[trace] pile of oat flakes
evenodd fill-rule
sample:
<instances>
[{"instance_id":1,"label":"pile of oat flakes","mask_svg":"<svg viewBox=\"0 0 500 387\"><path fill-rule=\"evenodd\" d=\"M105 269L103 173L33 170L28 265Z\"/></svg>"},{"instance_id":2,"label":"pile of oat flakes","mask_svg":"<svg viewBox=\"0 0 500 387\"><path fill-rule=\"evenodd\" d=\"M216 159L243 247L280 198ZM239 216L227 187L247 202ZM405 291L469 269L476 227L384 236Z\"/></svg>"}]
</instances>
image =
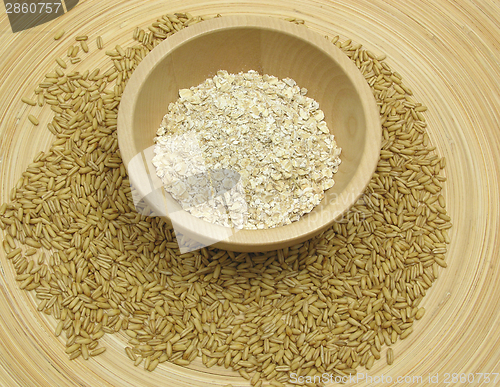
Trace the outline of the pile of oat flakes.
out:
<instances>
[{"instance_id":1,"label":"pile of oat flakes","mask_svg":"<svg viewBox=\"0 0 500 387\"><path fill-rule=\"evenodd\" d=\"M207 221L229 227L253 229L264 229L289 224L295 221L318 205L324 197L324 192L334 185L333 175L338 169L340 151L324 120L324 114L317 101L306 96L307 90L298 86L294 80L287 78L280 80L276 76L262 75L255 71L233 74L221 69L215 77L208 79L198 86L180 90L180 97L175 103L171 103L155 139L156 145L153 163L166 189L188 212Z\"/></svg>"}]
</instances>

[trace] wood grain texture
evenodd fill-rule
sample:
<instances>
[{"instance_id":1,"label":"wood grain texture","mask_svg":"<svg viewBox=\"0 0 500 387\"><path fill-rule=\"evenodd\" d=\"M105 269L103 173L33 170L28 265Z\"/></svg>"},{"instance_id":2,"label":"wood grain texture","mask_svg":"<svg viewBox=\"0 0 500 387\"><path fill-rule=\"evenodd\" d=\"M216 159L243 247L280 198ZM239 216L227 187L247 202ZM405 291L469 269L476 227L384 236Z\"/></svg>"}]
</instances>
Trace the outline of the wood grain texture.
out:
<instances>
[{"instance_id":1,"label":"wood grain texture","mask_svg":"<svg viewBox=\"0 0 500 387\"><path fill-rule=\"evenodd\" d=\"M499 199L500 93L500 25L500 5L492 1L452 0L409 0L405 2L346 0L224 2L220 1L118 1L112 6L93 0L86 0L59 19L28 31L12 34L2 6L0 25L0 158L0 199L6 202L10 190L37 151L48 146L52 136L43 128L51 113L20 103L20 97L32 97L32 91L44 74L54 68L54 57L64 54L76 35L84 33L90 36L90 53L84 56L83 66L93 67L104 63L103 52L95 48L95 36L102 35L107 47L130 43L133 28L137 25L144 27L164 12L188 11L195 15L254 14L303 18L310 28L321 33L351 38L378 54L383 52L388 55L387 61L413 90L416 99L429 107L426 117L431 140L447 159L446 199L449 213L454 223L450 237L452 241L447 258L448 266L422 302L428 313L414 326L414 333L394 346L395 363L388 367L383 360L376 362L369 375L415 376L439 373L442 386L445 373L500 372L500 308ZM54 320L37 313L34 302L15 283L13 269L2 254L0 286L0 386L13 386L222 386L230 382L233 386L248 386L247 382L224 369L206 369L198 362L188 369L173 365L161 365L153 374L132 366L123 351L124 339L118 336L105 339L108 352L90 361L69 361L64 353L64 345L53 336ZM34 128L27 119L28 112L38 117L41 124ZM66 30L65 36L56 43L53 36L60 27Z\"/></svg>"},{"instance_id":2,"label":"wood grain texture","mask_svg":"<svg viewBox=\"0 0 500 387\"><path fill-rule=\"evenodd\" d=\"M173 223L175 230L204 245L213 245L219 248L234 251L266 251L284 248L307 240L323 231L342 215L358 200L370 181L379 158L382 134L378 108L371 89L355 64L339 49L321 35L301 25L297 25L275 18L243 15L210 19L185 29L162 42L142 61L130 79L121 98L117 130L122 159L127 168L131 184L139 196L145 200L156 214L161 214ZM215 225L195 217L182 209L165 190L160 189L162 185L152 161L155 136L167 106L178 99L178 90L195 86L214 76L221 68L233 74L254 69L262 73L276 76L280 79L291 78L308 90L307 96L317 101L325 116L325 120L342 152L338 172L334 175L335 185L326 192L323 201L310 212L291 224L266 230L241 230Z\"/></svg>"}]
</instances>

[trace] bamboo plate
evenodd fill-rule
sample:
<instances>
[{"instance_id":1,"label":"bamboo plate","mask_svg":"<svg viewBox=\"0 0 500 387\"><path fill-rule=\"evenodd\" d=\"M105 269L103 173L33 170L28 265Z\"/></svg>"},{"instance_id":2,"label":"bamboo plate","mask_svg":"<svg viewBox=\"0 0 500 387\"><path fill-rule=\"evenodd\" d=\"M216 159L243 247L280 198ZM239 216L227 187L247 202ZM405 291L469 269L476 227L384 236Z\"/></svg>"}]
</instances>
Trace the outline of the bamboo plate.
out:
<instances>
[{"instance_id":1,"label":"bamboo plate","mask_svg":"<svg viewBox=\"0 0 500 387\"><path fill-rule=\"evenodd\" d=\"M120 1L110 7L96 0L86 0L60 18L28 31L12 34L4 12L0 19L0 103L1 147L0 153L1 201L7 201L10 189L38 150L46 148L51 140L50 133L42 128L49 118L49 112L40 115L41 126L33 127L27 119L28 107L19 101L22 96L29 96L44 74L53 68L55 56L62 55L77 34L102 35L107 47L131 43L132 29L137 25L145 27L158 16L167 12L188 11L195 15L257 14L304 19L309 27L324 34L348 37L377 53L386 52L389 63L413 90L416 99L429 107L426 116L432 141L447 159L447 182L445 195L454 225L450 237L452 241L447 257L448 268L444 270L422 303L427 312L423 319L415 324L414 334L393 346L397 361L389 367L381 359L370 371L370 376L415 377L439 374L439 383L419 385L445 385L446 373L470 374L500 371L500 267L499 242L496 238L500 231L499 210L500 114L500 51L497 38L500 34L500 5L485 1L460 0L452 1L410 0L403 2L347 0L261 1L247 2L240 0L229 3L218 1ZM108 351L95 359L69 361L64 352L64 345L53 336L54 320L36 312L34 301L15 284L12 265L1 254L0 303L0 386L13 386L197 386L247 386L248 382L226 370L205 369L199 361L188 369L168 364L161 365L153 374L132 366L123 351L121 337L108 337L105 342ZM84 66L94 66L104 62L103 54L92 41L89 54L84 60ZM68 32L58 43L53 40L53 36L60 27ZM483 385L494 386L493 377Z\"/></svg>"}]
</instances>

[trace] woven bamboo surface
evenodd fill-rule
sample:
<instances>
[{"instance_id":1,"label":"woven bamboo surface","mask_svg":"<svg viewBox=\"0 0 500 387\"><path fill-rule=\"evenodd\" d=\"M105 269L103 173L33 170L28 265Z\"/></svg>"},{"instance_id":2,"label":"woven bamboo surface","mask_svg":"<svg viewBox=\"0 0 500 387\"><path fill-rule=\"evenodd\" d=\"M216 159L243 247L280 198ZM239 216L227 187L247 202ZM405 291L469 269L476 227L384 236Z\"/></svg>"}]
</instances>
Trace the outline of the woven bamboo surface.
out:
<instances>
[{"instance_id":1,"label":"woven bamboo surface","mask_svg":"<svg viewBox=\"0 0 500 387\"><path fill-rule=\"evenodd\" d=\"M431 141L447 159L445 193L448 210L454 224L450 234L451 243L447 258L448 268L443 270L421 305L427 309L426 315L414 325L414 334L393 346L396 360L392 366L387 366L383 359L375 363L370 375L423 377L424 385L429 373L439 375L439 385L445 385L445 373L475 373L476 386L479 373L500 372L500 257L499 250L500 216L499 212L500 118L500 4L490 1L447 0L368 1L364 0L240 1L123 1L109 2L86 0L60 18L27 31L12 34L3 6L0 22L0 202L8 201L9 191L38 151L47 148L52 138L45 126L51 115L51 110L31 107L20 102L21 97L32 97L34 89L45 73L54 69L54 57L65 55L67 48L78 34L89 34L90 53L82 56L81 68L92 68L105 63L104 52L96 49L95 37L102 34L106 47L131 44L134 26L144 27L166 12L188 11L195 15L255 14L304 19L309 27L325 35L348 37L378 54L386 52L388 64L402 75L405 82L413 91L416 99L429 107L426 117ZM197 361L189 369L165 363L152 373L133 367L123 351L125 338L117 335L103 339L108 351L91 361L68 360L63 343L54 336L55 320L37 312L35 301L17 286L13 267L0 252L0 386L6 386L210 386L248 386L248 382L226 369L206 368ZM35 128L28 120L28 111L39 118L41 124ZM52 38L60 27L66 30L65 36L57 42ZM490 383L481 383L493 387L495 375L490 375Z\"/></svg>"}]
</instances>

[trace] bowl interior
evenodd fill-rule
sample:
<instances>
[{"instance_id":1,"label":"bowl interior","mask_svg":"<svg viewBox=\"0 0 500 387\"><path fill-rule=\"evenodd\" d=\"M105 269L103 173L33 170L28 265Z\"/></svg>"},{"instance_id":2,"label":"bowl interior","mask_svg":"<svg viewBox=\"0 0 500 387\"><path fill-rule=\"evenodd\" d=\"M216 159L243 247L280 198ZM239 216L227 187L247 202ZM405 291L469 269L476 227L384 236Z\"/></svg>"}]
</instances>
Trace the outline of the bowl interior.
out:
<instances>
[{"instance_id":1,"label":"bowl interior","mask_svg":"<svg viewBox=\"0 0 500 387\"><path fill-rule=\"evenodd\" d=\"M207 21L191 27L171 37L152 51L141 64L129 82L123 96L118 125L120 148L126 165L139 153L146 153L154 144L153 139L169 104L177 99L179 89L198 85L221 69L234 73L251 70L281 78L289 77L308 90L307 96L316 99L325 114L325 119L338 144L342 149L339 171L334 177L335 185L326 192L325 199L310 213L291 225L265 230L245 230L227 232L227 241L218 241L217 246L240 251L276 249L306 239L325 228L355 202L366 186L375 168L380 148L380 121L373 96L364 79L349 58L324 38L303 27L268 18L229 17ZM184 224L185 230L204 226L205 222L195 218ZM155 180L154 167L149 165L150 179ZM152 207L161 205L149 202ZM137 189L144 185L137 182ZM130 176L133 185L135 177Z\"/></svg>"}]
</instances>

